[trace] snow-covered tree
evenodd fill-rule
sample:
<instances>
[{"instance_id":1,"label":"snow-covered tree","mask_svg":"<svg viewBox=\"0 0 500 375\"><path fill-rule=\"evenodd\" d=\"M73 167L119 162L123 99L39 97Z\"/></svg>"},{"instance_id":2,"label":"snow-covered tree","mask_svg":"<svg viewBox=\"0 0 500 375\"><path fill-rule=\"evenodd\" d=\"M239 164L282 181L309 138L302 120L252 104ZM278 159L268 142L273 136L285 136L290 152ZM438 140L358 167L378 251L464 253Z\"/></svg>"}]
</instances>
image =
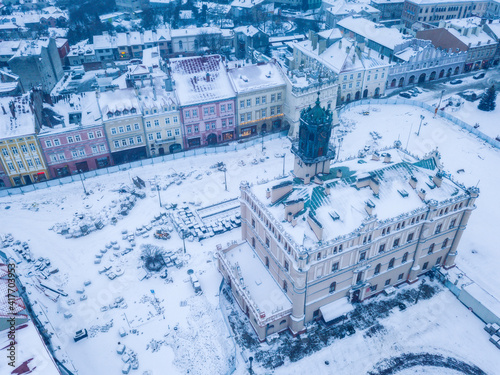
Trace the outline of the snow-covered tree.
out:
<instances>
[{"instance_id":1,"label":"snow-covered tree","mask_svg":"<svg viewBox=\"0 0 500 375\"><path fill-rule=\"evenodd\" d=\"M496 90L494 85L492 85L486 92L481 99L480 104L479 102L478 109L479 109L483 111L492 111L495 109L496 103Z\"/></svg>"}]
</instances>

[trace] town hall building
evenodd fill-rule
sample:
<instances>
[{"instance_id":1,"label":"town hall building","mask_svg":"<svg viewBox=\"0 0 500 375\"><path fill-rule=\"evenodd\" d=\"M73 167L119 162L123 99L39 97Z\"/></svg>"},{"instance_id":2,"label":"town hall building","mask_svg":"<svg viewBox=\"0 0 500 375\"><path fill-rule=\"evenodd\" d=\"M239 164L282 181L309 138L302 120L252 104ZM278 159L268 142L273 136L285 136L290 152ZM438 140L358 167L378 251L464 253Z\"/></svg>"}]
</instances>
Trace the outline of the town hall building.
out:
<instances>
[{"instance_id":1,"label":"town hall building","mask_svg":"<svg viewBox=\"0 0 500 375\"><path fill-rule=\"evenodd\" d=\"M430 153L420 160L413 157L397 145L392 149L363 158L331 164L336 152L329 146L333 116L331 110L321 107L319 98L315 105L302 111L300 120L299 139L291 148L295 156L294 177L259 185L241 182L241 201L242 241L218 251L218 266L241 308L248 317L260 340L274 333L288 329L294 334L305 332L308 324L317 319L332 320L352 310L352 303L358 302L403 283L412 283L434 267L453 267L462 234L465 230L479 192L477 188L468 188L456 182L444 172L437 152Z\"/></svg>"}]
</instances>

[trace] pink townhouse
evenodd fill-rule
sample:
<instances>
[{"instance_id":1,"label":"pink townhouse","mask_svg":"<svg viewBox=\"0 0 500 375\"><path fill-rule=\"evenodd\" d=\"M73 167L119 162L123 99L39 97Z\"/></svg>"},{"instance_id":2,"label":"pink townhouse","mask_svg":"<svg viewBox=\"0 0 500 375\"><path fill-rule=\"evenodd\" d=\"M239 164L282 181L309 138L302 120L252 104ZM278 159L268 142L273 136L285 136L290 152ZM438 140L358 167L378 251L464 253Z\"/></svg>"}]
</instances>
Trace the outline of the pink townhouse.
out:
<instances>
[{"instance_id":1,"label":"pink townhouse","mask_svg":"<svg viewBox=\"0 0 500 375\"><path fill-rule=\"evenodd\" d=\"M38 137L50 173L53 178L63 177L68 175L107 167L113 164L108 144L96 99L94 93L80 94L71 96L69 100L64 100L56 103L52 109L62 117L53 117L50 126L42 127Z\"/></svg>"},{"instance_id":2,"label":"pink townhouse","mask_svg":"<svg viewBox=\"0 0 500 375\"><path fill-rule=\"evenodd\" d=\"M232 87L226 70L223 63L223 58L219 55L211 55L207 56L170 59L170 66L173 79L175 83L175 91L179 102L181 119L184 148L188 149L203 146L225 143L234 139L236 135L235 112L235 93Z\"/></svg>"}]
</instances>

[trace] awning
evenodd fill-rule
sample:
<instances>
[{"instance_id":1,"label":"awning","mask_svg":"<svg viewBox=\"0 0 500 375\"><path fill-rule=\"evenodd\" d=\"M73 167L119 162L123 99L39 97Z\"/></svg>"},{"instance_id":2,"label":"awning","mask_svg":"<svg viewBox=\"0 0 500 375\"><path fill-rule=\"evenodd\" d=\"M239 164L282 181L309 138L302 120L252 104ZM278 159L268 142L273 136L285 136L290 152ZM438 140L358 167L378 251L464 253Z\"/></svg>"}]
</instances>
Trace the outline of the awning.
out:
<instances>
[{"instance_id":1,"label":"awning","mask_svg":"<svg viewBox=\"0 0 500 375\"><path fill-rule=\"evenodd\" d=\"M319 309L322 315L325 322L329 322L336 318L340 317L354 310L353 305L348 301L347 297L343 297L343 298L323 306Z\"/></svg>"}]
</instances>

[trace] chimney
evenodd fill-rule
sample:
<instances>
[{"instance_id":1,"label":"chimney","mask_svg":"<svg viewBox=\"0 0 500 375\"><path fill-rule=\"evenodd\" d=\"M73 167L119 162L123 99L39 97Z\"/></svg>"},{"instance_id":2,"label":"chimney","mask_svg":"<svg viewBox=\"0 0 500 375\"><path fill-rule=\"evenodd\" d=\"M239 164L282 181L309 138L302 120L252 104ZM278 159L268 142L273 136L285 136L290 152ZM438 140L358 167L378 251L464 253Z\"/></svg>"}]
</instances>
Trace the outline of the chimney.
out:
<instances>
[{"instance_id":1,"label":"chimney","mask_svg":"<svg viewBox=\"0 0 500 375\"><path fill-rule=\"evenodd\" d=\"M386 163L390 163L391 161L391 154L387 153L385 153L381 156L384 156L384 161L382 162Z\"/></svg>"},{"instance_id":2,"label":"chimney","mask_svg":"<svg viewBox=\"0 0 500 375\"><path fill-rule=\"evenodd\" d=\"M271 192L269 188L267 188L266 193L266 198L270 198L271 196Z\"/></svg>"},{"instance_id":3,"label":"chimney","mask_svg":"<svg viewBox=\"0 0 500 375\"><path fill-rule=\"evenodd\" d=\"M414 176L412 176L409 181L410 186L414 189L416 189L416 186L418 181L416 177Z\"/></svg>"},{"instance_id":4,"label":"chimney","mask_svg":"<svg viewBox=\"0 0 500 375\"><path fill-rule=\"evenodd\" d=\"M291 223L293 218L293 216L292 212L288 212L287 219L287 221Z\"/></svg>"},{"instance_id":5,"label":"chimney","mask_svg":"<svg viewBox=\"0 0 500 375\"><path fill-rule=\"evenodd\" d=\"M324 193L326 196L330 195L330 188L327 184L326 186L325 184Z\"/></svg>"},{"instance_id":6,"label":"chimney","mask_svg":"<svg viewBox=\"0 0 500 375\"><path fill-rule=\"evenodd\" d=\"M342 49L342 40L340 40L338 46L339 44L339 49Z\"/></svg>"},{"instance_id":7,"label":"chimney","mask_svg":"<svg viewBox=\"0 0 500 375\"><path fill-rule=\"evenodd\" d=\"M424 201L426 196L426 191L424 189L420 189L418 192L418 196L420 197L422 201Z\"/></svg>"},{"instance_id":8,"label":"chimney","mask_svg":"<svg viewBox=\"0 0 500 375\"><path fill-rule=\"evenodd\" d=\"M380 156L378 152L374 152L372 155L372 160L377 161L381 160L380 159Z\"/></svg>"},{"instance_id":9,"label":"chimney","mask_svg":"<svg viewBox=\"0 0 500 375\"><path fill-rule=\"evenodd\" d=\"M365 200L365 211L370 215L372 215L373 211L374 207L375 209L375 205L371 200L367 200L366 202Z\"/></svg>"},{"instance_id":10,"label":"chimney","mask_svg":"<svg viewBox=\"0 0 500 375\"><path fill-rule=\"evenodd\" d=\"M293 187L293 182L291 181L285 181L281 183L272 187L271 190L271 203L273 204L277 201L284 197L284 196L292 191Z\"/></svg>"},{"instance_id":11,"label":"chimney","mask_svg":"<svg viewBox=\"0 0 500 375\"><path fill-rule=\"evenodd\" d=\"M311 178L309 174L306 174L304 178L304 184L307 185L311 182L310 181Z\"/></svg>"},{"instance_id":12,"label":"chimney","mask_svg":"<svg viewBox=\"0 0 500 375\"><path fill-rule=\"evenodd\" d=\"M339 167L337 170L336 177L338 178L342 178L342 171Z\"/></svg>"},{"instance_id":13,"label":"chimney","mask_svg":"<svg viewBox=\"0 0 500 375\"><path fill-rule=\"evenodd\" d=\"M434 184L438 187L441 187L443 179L443 172L440 171L439 170L433 178L433 180Z\"/></svg>"},{"instance_id":14,"label":"chimney","mask_svg":"<svg viewBox=\"0 0 500 375\"><path fill-rule=\"evenodd\" d=\"M307 221L310 227L315 234L319 242L322 240L323 231L323 227L322 225L313 215L309 214L307 218Z\"/></svg>"},{"instance_id":15,"label":"chimney","mask_svg":"<svg viewBox=\"0 0 500 375\"><path fill-rule=\"evenodd\" d=\"M206 75L206 81L209 82L210 82L210 73L207 72Z\"/></svg>"}]
</instances>

